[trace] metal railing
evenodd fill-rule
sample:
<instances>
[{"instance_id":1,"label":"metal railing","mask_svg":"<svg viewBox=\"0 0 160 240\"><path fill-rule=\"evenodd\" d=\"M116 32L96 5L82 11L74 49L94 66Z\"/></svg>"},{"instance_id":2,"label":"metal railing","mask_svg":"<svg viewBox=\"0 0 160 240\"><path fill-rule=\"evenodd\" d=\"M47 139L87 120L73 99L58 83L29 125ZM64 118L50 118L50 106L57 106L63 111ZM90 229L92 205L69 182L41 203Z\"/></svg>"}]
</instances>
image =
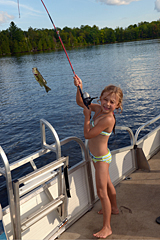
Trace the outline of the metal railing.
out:
<instances>
[{"instance_id":1,"label":"metal railing","mask_svg":"<svg viewBox=\"0 0 160 240\"><path fill-rule=\"evenodd\" d=\"M139 133L140 135L141 130L142 130L153 123L160 119L160 115L158 115L158 116L150 120L138 128L135 135L135 144L137 144Z\"/></svg>"},{"instance_id":2,"label":"metal railing","mask_svg":"<svg viewBox=\"0 0 160 240\"><path fill-rule=\"evenodd\" d=\"M41 137L41 145L43 149L46 149L56 153L56 159L60 158L61 156L61 150L60 141L57 133L51 124L47 121L43 119L40 119L40 123ZM55 144L51 146L46 143L46 135L45 126L47 126L51 132L53 137L55 141Z\"/></svg>"},{"instance_id":3,"label":"metal railing","mask_svg":"<svg viewBox=\"0 0 160 240\"><path fill-rule=\"evenodd\" d=\"M15 213L14 198L12 184L12 180L11 173L10 169L9 162L6 155L1 146L0 147L0 155L3 162L4 167L2 171L0 171L0 172L6 179L7 193L8 197L8 201L10 209L11 225L13 233L13 238L14 240L16 236L15 233Z\"/></svg>"},{"instance_id":4,"label":"metal railing","mask_svg":"<svg viewBox=\"0 0 160 240\"><path fill-rule=\"evenodd\" d=\"M128 132L130 137L131 145L134 145L135 143L135 139L134 135L132 131L129 127L123 126L116 126L115 129L122 130L124 130Z\"/></svg>"}]
</instances>

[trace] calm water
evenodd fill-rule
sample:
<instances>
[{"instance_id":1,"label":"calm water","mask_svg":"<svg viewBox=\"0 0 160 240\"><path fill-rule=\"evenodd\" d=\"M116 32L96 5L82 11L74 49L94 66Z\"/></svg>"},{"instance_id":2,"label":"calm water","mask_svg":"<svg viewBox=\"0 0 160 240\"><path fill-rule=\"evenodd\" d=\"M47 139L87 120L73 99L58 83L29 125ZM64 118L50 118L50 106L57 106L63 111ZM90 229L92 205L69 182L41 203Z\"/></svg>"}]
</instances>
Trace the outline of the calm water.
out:
<instances>
[{"instance_id":1,"label":"calm water","mask_svg":"<svg viewBox=\"0 0 160 240\"><path fill-rule=\"evenodd\" d=\"M6 153L10 163L15 161L32 153L41 148L41 141L39 120L43 118L50 122L57 132L60 139L70 136L76 136L83 140L83 123L84 119L82 110L77 106L75 101L76 89L73 83L73 74L64 52L61 51L31 55L6 57L0 58L0 94L1 98L0 105L0 144ZM124 110L122 114L116 114L117 121L117 125L124 125L129 127L135 132L139 126L156 116L160 113L160 40L145 41L125 43L120 43L86 48L67 51L76 73L83 81L84 90L90 93L91 97L99 96L103 88L109 84L114 84L119 86L123 89L124 95ZM78 145L72 143L62 148L62 154L70 156L70 167L82 159ZM112 149L128 145L129 137L127 133L119 133L111 136L109 147ZM32 73L32 67L37 67L43 76L47 81L49 86L52 90L47 93L36 81ZM37 160L38 166L55 159L54 152L46 157ZM28 166L13 173L13 178L16 178L29 171L30 167ZM1 200L3 206L4 204L4 182L2 176L0 179ZM48 144L53 142L51 135L47 132Z\"/></svg>"}]
</instances>

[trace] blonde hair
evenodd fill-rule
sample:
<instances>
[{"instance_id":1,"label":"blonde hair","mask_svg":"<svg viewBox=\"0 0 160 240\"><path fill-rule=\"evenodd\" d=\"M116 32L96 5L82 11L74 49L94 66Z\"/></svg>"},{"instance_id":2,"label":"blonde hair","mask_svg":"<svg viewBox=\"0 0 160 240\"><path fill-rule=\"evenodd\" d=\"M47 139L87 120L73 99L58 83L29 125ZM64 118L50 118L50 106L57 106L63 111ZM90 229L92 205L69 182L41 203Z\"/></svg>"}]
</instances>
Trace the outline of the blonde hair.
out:
<instances>
[{"instance_id":1,"label":"blonde hair","mask_svg":"<svg viewBox=\"0 0 160 240\"><path fill-rule=\"evenodd\" d=\"M112 85L108 85L110 86L106 86L101 93L101 97L100 95L101 98L102 96L105 92L108 92L108 95L115 93L118 98L118 105L117 109L119 109L120 107L121 111L120 114L123 110L122 102L123 98L123 93L120 87L119 87Z\"/></svg>"}]
</instances>

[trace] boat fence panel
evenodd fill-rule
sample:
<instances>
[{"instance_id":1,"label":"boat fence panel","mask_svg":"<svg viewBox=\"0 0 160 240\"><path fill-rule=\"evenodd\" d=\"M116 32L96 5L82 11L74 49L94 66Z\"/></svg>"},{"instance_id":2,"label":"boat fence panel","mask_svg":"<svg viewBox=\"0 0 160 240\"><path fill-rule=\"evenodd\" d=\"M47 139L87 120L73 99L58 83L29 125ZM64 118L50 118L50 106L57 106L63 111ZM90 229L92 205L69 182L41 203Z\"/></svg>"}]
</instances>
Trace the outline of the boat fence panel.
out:
<instances>
[{"instance_id":1,"label":"boat fence panel","mask_svg":"<svg viewBox=\"0 0 160 240\"><path fill-rule=\"evenodd\" d=\"M151 158L154 154L159 151L160 147L160 126L159 126L140 139L138 141L138 137L140 133L143 129L156 122L160 119L160 115L157 116L144 124L137 129L135 136L135 146L142 149L147 160Z\"/></svg>"},{"instance_id":2,"label":"boat fence panel","mask_svg":"<svg viewBox=\"0 0 160 240\"><path fill-rule=\"evenodd\" d=\"M111 180L113 183L115 185L121 181L123 179L135 169L135 165L133 159L132 148L132 146L130 150L126 149L127 150L123 149L123 152L120 152L112 155L112 161L110 165L110 174Z\"/></svg>"},{"instance_id":3,"label":"boat fence panel","mask_svg":"<svg viewBox=\"0 0 160 240\"><path fill-rule=\"evenodd\" d=\"M150 134L145 135L144 137L137 141L137 148L141 148L143 151L147 160L148 160L155 154L160 150L160 127L157 128L149 133Z\"/></svg>"},{"instance_id":4,"label":"boat fence panel","mask_svg":"<svg viewBox=\"0 0 160 240\"><path fill-rule=\"evenodd\" d=\"M120 181L127 177L130 173L134 171L136 167L135 162L135 156L134 149L135 139L132 131L130 128L123 126L117 126L116 128L122 131L126 131L129 133L130 137L130 144L127 145L129 146L119 149L118 149L111 151L112 157L112 161L110 165L110 170L109 168L111 180L114 185L118 184Z\"/></svg>"},{"instance_id":5,"label":"boat fence panel","mask_svg":"<svg viewBox=\"0 0 160 240\"><path fill-rule=\"evenodd\" d=\"M70 186L71 194L72 198L68 199L68 215L74 216L75 215L79 212L80 212L89 205L89 193L88 188L86 183L87 181L85 171L85 167L87 166L82 166L71 174L69 177Z\"/></svg>"},{"instance_id":6,"label":"boat fence panel","mask_svg":"<svg viewBox=\"0 0 160 240\"><path fill-rule=\"evenodd\" d=\"M142 130L147 127L153 123L154 123L160 119L160 115L159 115L154 118L148 121L144 124L138 128L135 134L135 144L137 144L138 138L139 135Z\"/></svg>"}]
</instances>

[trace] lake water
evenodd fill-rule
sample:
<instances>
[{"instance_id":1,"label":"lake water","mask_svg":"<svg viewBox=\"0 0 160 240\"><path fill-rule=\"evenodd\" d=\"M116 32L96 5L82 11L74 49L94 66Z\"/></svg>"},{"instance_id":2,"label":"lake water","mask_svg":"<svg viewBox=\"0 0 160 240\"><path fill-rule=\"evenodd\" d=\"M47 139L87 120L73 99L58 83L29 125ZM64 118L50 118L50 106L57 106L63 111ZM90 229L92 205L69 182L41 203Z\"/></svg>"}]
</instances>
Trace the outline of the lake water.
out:
<instances>
[{"instance_id":1,"label":"lake water","mask_svg":"<svg viewBox=\"0 0 160 240\"><path fill-rule=\"evenodd\" d=\"M50 122L57 132L60 139L71 136L76 136L84 141L83 132L83 125L84 119L82 109L76 105L75 99L76 89L73 83L73 74L67 59L63 51L18 56L4 57L0 58L0 94L1 98L0 105L0 143L8 158L10 163L28 155L40 149L41 147L40 125L39 120L43 118ZM130 127L134 133L140 125L160 114L160 39L158 40L152 40L123 43L118 43L106 45L89 47L81 49L77 49L68 51L69 57L76 73L83 81L84 91L88 91L91 97L99 96L102 90L106 85L111 84L117 85L121 87L124 93L123 114L116 114L117 125ZM62 148L63 155L69 155L70 159L70 167L81 160L80 150L77 144L72 143ZM112 134L109 144L110 150L120 147L129 145L129 135L125 132L117 132L115 136ZM41 88L35 79L32 72L32 67L37 67L41 73L43 77L47 80L47 84L52 90L46 93L44 88ZM54 153L45 158L40 158L37 162L38 166L55 159ZM16 178L28 172L30 167L28 166L13 173L13 177ZM3 206L4 204L4 182L2 176L0 182L1 200ZM48 132L48 144L54 141Z\"/></svg>"}]
</instances>

